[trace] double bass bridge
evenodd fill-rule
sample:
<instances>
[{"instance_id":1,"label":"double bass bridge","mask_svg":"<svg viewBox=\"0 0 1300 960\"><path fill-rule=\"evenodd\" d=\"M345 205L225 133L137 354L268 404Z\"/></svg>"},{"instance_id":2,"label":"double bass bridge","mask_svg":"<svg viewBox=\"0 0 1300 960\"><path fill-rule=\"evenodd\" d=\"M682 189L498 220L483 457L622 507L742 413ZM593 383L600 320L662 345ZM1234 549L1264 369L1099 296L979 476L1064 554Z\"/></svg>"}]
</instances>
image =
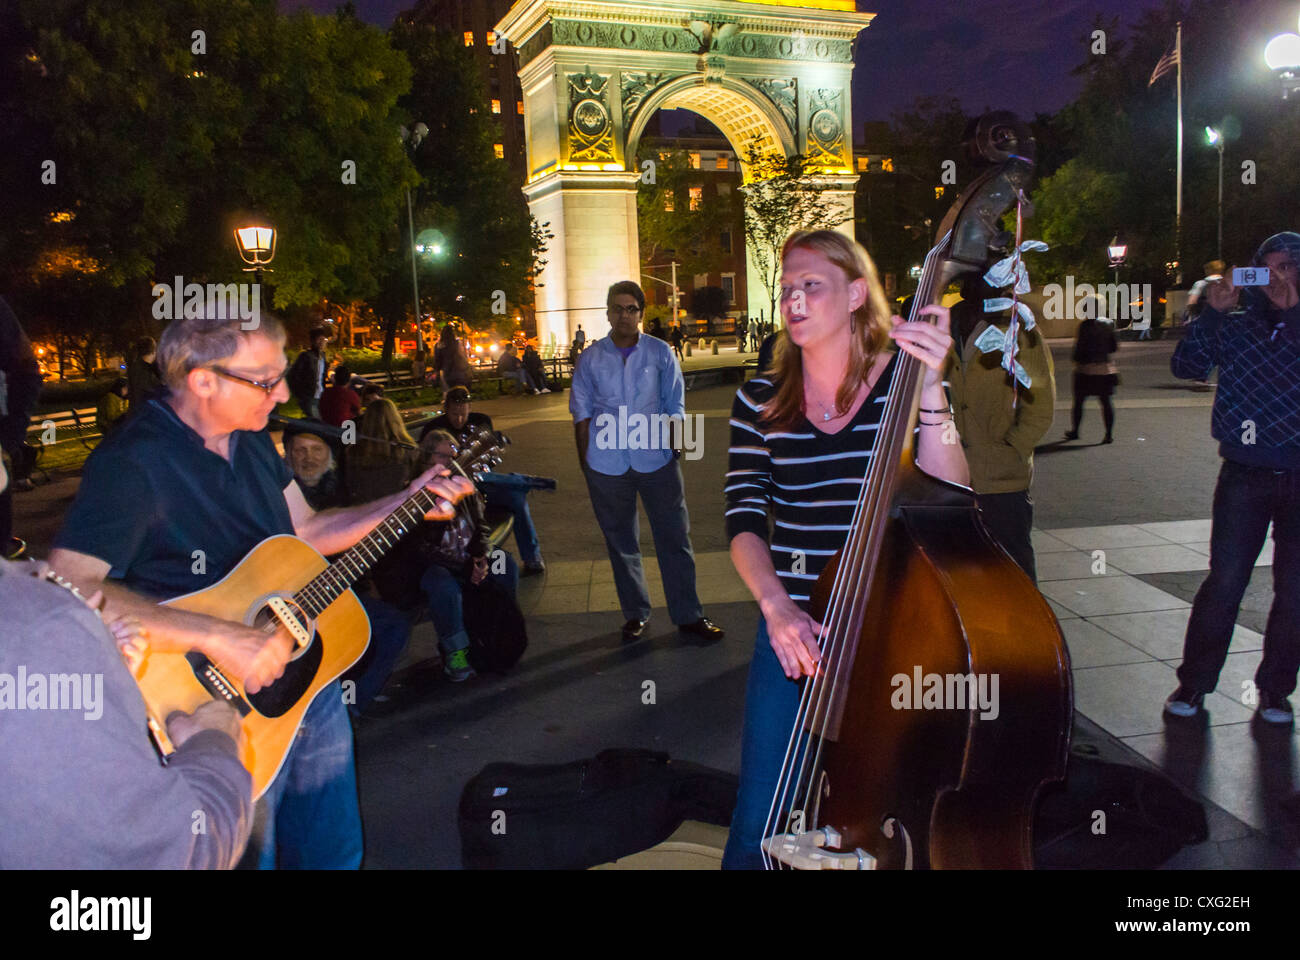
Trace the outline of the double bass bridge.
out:
<instances>
[{"instance_id":1,"label":"double bass bridge","mask_svg":"<svg viewBox=\"0 0 1300 960\"><path fill-rule=\"evenodd\" d=\"M772 859L795 869L812 870L873 870L877 868L877 858L860 848L850 852L838 853L826 848L838 848L843 840L841 834L832 827L827 826L815 830L775 835L763 840L763 848Z\"/></svg>"}]
</instances>

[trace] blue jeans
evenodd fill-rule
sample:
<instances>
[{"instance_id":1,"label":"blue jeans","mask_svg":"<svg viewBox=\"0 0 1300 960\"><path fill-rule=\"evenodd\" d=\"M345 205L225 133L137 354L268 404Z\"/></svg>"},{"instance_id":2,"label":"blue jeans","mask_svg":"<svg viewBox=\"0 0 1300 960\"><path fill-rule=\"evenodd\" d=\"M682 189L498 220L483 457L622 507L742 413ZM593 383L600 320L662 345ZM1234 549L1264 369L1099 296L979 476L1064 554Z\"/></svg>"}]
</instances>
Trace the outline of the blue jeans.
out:
<instances>
[{"instance_id":1,"label":"blue jeans","mask_svg":"<svg viewBox=\"0 0 1300 960\"><path fill-rule=\"evenodd\" d=\"M722 863L723 869L763 869L760 846L798 710L802 684L787 678L771 645L765 621L760 618L747 685L742 743L739 792Z\"/></svg>"},{"instance_id":2,"label":"blue jeans","mask_svg":"<svg viewBox=\"0 0 1300 960\"><path fill-rule=\"evenodd\" d=\"M514 518L513 529L516 544L522 561L526 564L541 562L540 544L527 499L527 490L505 485L492 481L493 473L485 473L480 482L480 488L483 492L488 506L510 510Z\"/></svg>"},{"instance_id":3,"label":"blue jeans","mask_svg":"<svg viewBox=\"0 0 1300 960\"><path fill-rule=\"evenodd\" d=\"M354 684L348 707L353 714L360 714L382 689L407 643L412 629L410 618L400 610L382 600L366 596L358 596L359 601L370 619L371 629L370 644L360 660L344 673L342 680Z\"/></svg>"},{"instance_id":4,"label":"blue jeans","mask_svg":"<svg viewBox=\"0 0 1300 960\"><path fill-rule=\"evenodd\" d=\"M1179 682L1201 692L1213 691L1225 661L1240 604L1272 521L1275 547L1272 571L1275 592L1264 635L1264 654L1255 676L1256 688L1285 697L1294 692L1300 663L1300 470L1280 471L1248 466L1224 459L1214 495L1209 574L1195 596L1185 639L1183 662L1178 669Z\"/></svg>"},{"instance_id":5,"label":"blue jeans","mask_svg":"<svg viewBox=\"0 0 1300 960\"><path fill-rule=\"evenodd\" d=\"M364 852L354 761L352 733L338 681L321 690L307 711L288 757L273 783L255 806L253 832L240 866L273 869L358 869Z\"/></svg>"},{"instance_id":6,"label":"blue jeans","mask_svg":"<svg viewBox=\"0 0 1300 960\"><path fill-rule=\"evenodd\" d=\"M540 389L540 387L529 372L522 368L512 371L503 371L501 375L505 378L512 379L516 381L526 388L535 392Z\"/></svg>"},{"instance_id":7,"label":"blue jeans","mask_svg":"<svg viewBox=\"0 0 1300 960\"><path fill-rule=\"evenodd\" d=\"M466 579L437 563L429 565L421 580L420 586L427 599L430 613L443 653L448 655L468 647L469 640L464 623L462 590ZM505 565L504 573L489 573L489 577L495 580L514 594L518 579L518 568L510 554L502 552L501 557Z\"/></svg>"}]
</instances>

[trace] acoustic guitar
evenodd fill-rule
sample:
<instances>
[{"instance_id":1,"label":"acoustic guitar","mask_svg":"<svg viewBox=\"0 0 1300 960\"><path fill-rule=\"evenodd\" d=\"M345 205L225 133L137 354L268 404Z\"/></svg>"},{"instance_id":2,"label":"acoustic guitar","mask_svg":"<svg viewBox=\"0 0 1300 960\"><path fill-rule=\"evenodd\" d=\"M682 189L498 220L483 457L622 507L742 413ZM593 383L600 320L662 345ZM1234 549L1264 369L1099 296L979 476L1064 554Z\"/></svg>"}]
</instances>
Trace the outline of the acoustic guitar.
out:
<instances>
[{"instance_id":1,"label":"acoustic guitar","mask_svg":"<svg viewBox=\"0 0 1300 960\"><path fill-rule=\"evenodd\" d=\"M378 524L372 531L331 563L306 542L292 535L277 535L264 540L219 582L207 588L166 601L164 605L261 628L268 636L285 627L296 646L281 678L255 693L246 692L241 683L200 653L149 653L136 679L146 704L149 728L164 761L176 750L166 733L165 719L175 711L191 712L207 700L224 699L240 713L248 745L247 758L255 800L265 792L284 763L306 711L316 696L360 659L369 645L370 620L350 587L420 522L439 498L422 488ZM465 439L454 461L452 472L475 477L484 461L500 462L495 453L504 439L486 428Z\"/></svg>"}]
</instances>

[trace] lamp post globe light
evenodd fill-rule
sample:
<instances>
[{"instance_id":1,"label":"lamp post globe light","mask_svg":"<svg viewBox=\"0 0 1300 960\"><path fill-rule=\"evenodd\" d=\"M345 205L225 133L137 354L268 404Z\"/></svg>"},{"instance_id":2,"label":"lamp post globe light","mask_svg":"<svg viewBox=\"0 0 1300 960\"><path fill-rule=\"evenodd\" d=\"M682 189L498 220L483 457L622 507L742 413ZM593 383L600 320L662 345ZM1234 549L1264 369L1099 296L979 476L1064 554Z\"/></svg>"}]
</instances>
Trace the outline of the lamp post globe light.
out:
<instances>
[{"instance_id":1,"label":"lamp post globe light","mask_svg":"<svg viewBox=\"0 0 1300 960\"><path fill-rule=\"evenodd\" d=\"M1264 56L1266 63L1276 76L1281 86L1283 99L1289 99L1292 93L1300 92L1300 35L1293 33L1283 33L1273 38L1265 47Z\"/></svg>"},{"instance_id":2,"label":"lamp post globe light","mask_svg":"<svg viewBox=\"0 0 1300 960\"><path fill-rule=\"evenodd\" d=\"M264 268L269 271L269 264L274 258L276 246L276 229L264 221L254 220L244 226L235 228L234 234L241 259L250 266L244 267L244 272L255 272L255 282L260 285Z\"/></svg>"}]
</instances>

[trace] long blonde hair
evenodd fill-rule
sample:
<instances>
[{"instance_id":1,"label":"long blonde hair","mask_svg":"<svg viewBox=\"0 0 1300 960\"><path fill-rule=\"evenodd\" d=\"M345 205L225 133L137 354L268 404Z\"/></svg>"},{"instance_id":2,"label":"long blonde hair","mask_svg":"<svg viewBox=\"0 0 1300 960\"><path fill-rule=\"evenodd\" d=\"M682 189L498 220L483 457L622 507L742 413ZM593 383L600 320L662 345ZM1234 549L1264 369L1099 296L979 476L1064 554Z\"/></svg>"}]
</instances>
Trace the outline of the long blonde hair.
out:
<instances>
[{"instance_id":1,"label":"long blonde hair","mask_svg":"<svg viewBox=\"0 0 1300 960\"><path fill-rule=\"evenodd\" d=\"M842 415L849 409L860 386L867 378L874 362L889 343L888 329L890 313L874 262L862 246L843 234L831 230L795 231L786 239L781 252L782 262L794 249L804 249L822 256L843 271L849 283L862 278L867 283L867 294L863 303L852 314L853 332L850 339L850 357L845 375L836 392L835 403L837 415ZM783 328L775 344L773 367L770 377L776 387L776 393L764 406L762 417L764 424L774 429L788 429L805 413L802 350L790 340Z\"/></svg>"},{"instance_id":2,"label":"long blonde hair","mask_svg":"<svg viewBox=\"0 0 1300 960\"><path fill-rule=\"evenodd\" d=\"M412 458L416 443L407 430L394 401L381 397L373 400L367 405L357 424L358 439L356 444L355 461L364 464L374 464ZM395 447L392 443L380 441L394 441L403 445ZM372 440L365 437L377 438Z\"/></svg>"}]
</instances>

